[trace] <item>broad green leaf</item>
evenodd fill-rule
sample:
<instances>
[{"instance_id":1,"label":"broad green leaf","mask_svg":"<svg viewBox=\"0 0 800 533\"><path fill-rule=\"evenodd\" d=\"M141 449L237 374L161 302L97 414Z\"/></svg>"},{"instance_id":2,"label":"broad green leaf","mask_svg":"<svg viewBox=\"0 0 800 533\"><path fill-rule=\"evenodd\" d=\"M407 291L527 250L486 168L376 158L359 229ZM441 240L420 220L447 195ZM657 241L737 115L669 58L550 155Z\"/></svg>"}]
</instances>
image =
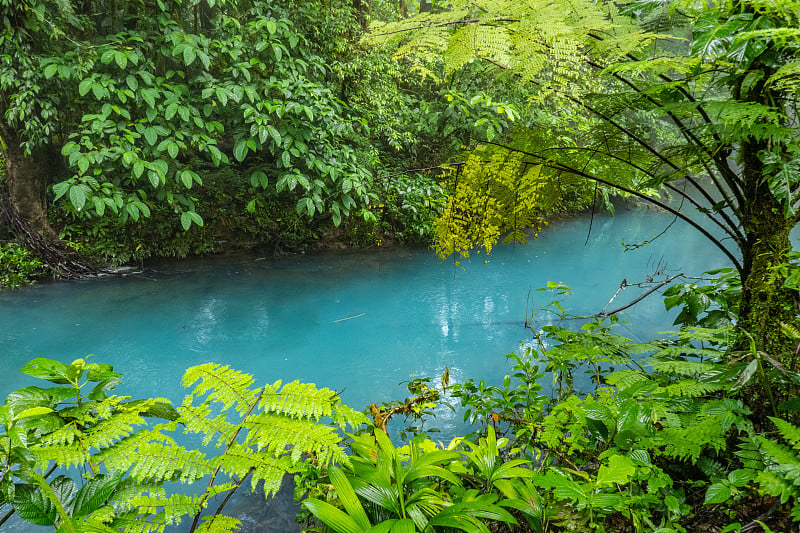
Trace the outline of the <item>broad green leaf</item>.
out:
<instances>
[{"instance_id":1,"label":"broad green leaf","mask_svg":"<svg viewBox=\"0 0 800 533\"><path fill-rule=\"evenodd\" d=\"M54 408L61 402L73 399L76 397L79 391L73 387L58 387L42 388L35 386L29 386L11 392L6 398L5 404L10 410L11 415L21 412L33 407L42 406Z\"/></svg>"},{"instance_id":2,"label":"broad green leaf","mask_svg":"<svg viewBox=\"0 0 800 533\"><path fill-rule=\"evenodd\" d=\"M123 480L125 476L124 472L119 472L112 475L100 474L89 480L78 490L72 503L72 512L74 517L81 518L95 511L105 504L110 496L112 495Z\"/></svg>"},{"instance_id":3,"label":"broad green leaf","mask_svg":"<svg viewBox=\"0 0 800 533\"><path fill-rule=\"evenodd\" d=\"M352 518L341 510L327 503L314 498L308 498L302 502L302 505L308 509L313 515L337 533L363 533L364 531Z\"/></svg>"},{"instance_id":4,"label":"broad green leaf","mask_svg":"<svg viewBox=\"0 0 800 533\"><path fill-rule=\"evenodd\" d=\"M758 359L753 359L745 368L739 376L736 382L733 387L734 390L737 390L745 386L752 378L758 368Z\"/></svg>"},{"instance_id":5,"label":"broad green leaf","mask_svg":"<svg viewBox=\"0 0 800 533\"><path fill-rule=\"evenodd\" d=\"M152 126L145 129L144 136L147 141L150 145L155 145L158 137L158 132L156 128Z\"/></svg>"},{"instance_id":6,"label":"broad green leaf","mask_svg":"<svg viewBox=\"0 0 800 533\"><path fill-rule=\"evenodd\" d=\"M731 471L728 475L728 479L731 484L736 487L742 487L751 481L752 481L754 473L752 470L746 469L736 469L738 470Z\"/></svg>"},{"instance_id":7,"label":"broad green leaf","mask_svg":"<svg viewBox=\"0 0 800 533\"><path fill-rule=\"evenodd\" d=\"M120 69L125 69L127 65L128 59L126 54L122 51L117 51L114 55L114 59L116 63Z\"/></svg>"},{"instance_id":8,"label":"broad green leaf","mask_svg":"<svg viewBox=\"0 0 800 533\"><path fill-rule=\"evenodd\" d=\"M186 213L188 213L190 218L191 218L192 222L201 227L205 224L202 218L197 212L193 211L190 211Z\"/></svg>"},{"instance_id":9,"label":"broad green leaf","mask_svg":"<svg viewBox=\"0 0 800 533\"><path fill-rule=\"evenodd\" d=\"M86 201L86 197L85 193L83 189L80 185L72 185L69 190L69 196L71 204L79 211L83 209Z\"/></svg>"},{"instance_id":10,"label":"broad green leaf","mask_svg":"<svg viewBox=\"0 0 800 533\"><path fill-rule=\"evenodd\" d=\"M168 121L172 120L175 115L177 112L178 108L178 104L173 102L166 107L164 114L164 119Z\"/></svg>"},{"instance_id":11,"label":"broad green leaf","mask_svg":"<svg viewBox=\"0 0 800 533\"><path fill-rule=\"evenodd\" d=\"M234 146L233 152L235 157L237 161L242 162L246 157L248 152L247 139L239 139Z\"/></svg>"},{"instance_id":12,"label":"broad green leaf","mask_svg":"<svg viewBox=\"0 0 800 533\"><path fill-rule=\"evenodd\" d=\"M128 86L132 91L136 91L138 88L138 80L133 75L129 75L127 76L126 77L126 83Z\"/></svg>"},{"instance_id":13,"label":"broad green leaf","mask_svg":"<svg viewBox=\"0 0 800 533\"><path fill-rule=\"evenodd\" d=\"M99 83L93 83L91 89L94 95L97 100L103 100L107 93L106 89Z\"/></svg>"},{"instance_id":14,"label":"broad green leaf","mask_svg":"<svg viewBox=\"0 0 800 533\"><path fill-rule=\"evenodd\" d=\"M128 214L134 221L138 221L140 216L139 210L136 204L132 203L125 204L125 209Z\"/></svg>"},{"instance_id":15,"label":"broad green leaf","mask_svg":"<svg viewBox=\"0 0 800 533\"><path fill-rule=\"evenodd\" d=\"M149 107L154 108L155 106L155 99L159 94L157 89L151 88L140 90L140 94L142 98Z\"/></svg>"},{"instance_id":16,"label":"broad green leaf","mask_svg":"<svg viewBox=\"0 0 800 533\"><path fill-rule=\"evenodd\" d=\"M191 65L194 61L196 57L196 51L191 47L187 46L183 51L183 56L184 62L187 66Z\"/></svg>"},{"instance_id":17,"label":"broad green leaf","mask_svg":"<svg viewBox=\"0 0 800 533\"><path fill-rule=\"evenodd\" d=\"M63 196L67 193L71 185L69 182L61 182L53 185L53 190L55 194L55 200L57 200Z\"/></svg>"},{"instance_id":18,"label":"broad green leaf","mask_svg":"<svg viewBox=\"0 0 800 533\"><path fill-rule=\"evenodd\" d=\"M259 187L266 188L268 185L268 178L263 171L258 170L253 172L250 177L250 182L253 187Z\"/></svg>"},{"instance_id":19,"label":"broad green leaf","mask_svg":"<svg viewBox=\"0 0 800 533\"><path fill-rule=\"evenodd\" d=\"M161 178L156 170L149 170L148 173L148 180L152 186L154 188L158 188L159 185L161 181Z\"/></svg>"},{"instance_id":20,"label":"broad green leaf","mask_svg":"<svg viewBox=\"0 0 800 533\"><path fill-rule=\"evenodd\" d=\"M140 178L145 168L144 162L141 160L137 160L133 165L133 174L136 178Z\"/></svg>"},{"instance_id":21,"label":"broad green leaf","mask_svg":"<svg viewBox=\"0 0 800 533\"><path fill-rule=\"evenodd\" d=\"M44 70L43 72L44 76L48 79L52 78L57 72L59 67L57 64L52 64L52 63L48 65L47 65Z\"/></svg>"},{"instance_id":22,"label":"broad green leaf","mask_svg":"<svg viewBox=\"0 0 800 533\"><path fill-rule=\"evenodd\" d=\"M370 523L365 511L350 483L348 479L338 467L332 466L329 471L330 480L336 489L336 492L343 507L348 514L362 530L369 529Z\"/></svg>"},{"instance_id":23,"label":"broad green leaf","mask_svg":"<svg viewBox=\"0 0 800 533\"><path fill-rule=\"evenodd\" d=\"M48 407L38 406L40 407L31 407L22 411L15 416L13 420L18 420L24 418L32 417L36 417L48 414L53 412L53 409Z\"/></svg>"},{"instance_id":24,"label":"broad green leaf","mask_svg":"<svg viewBox=\"0 0 800 533\"><path fill-rule=\"evenodd\" d=\"M555 497L559 499L568 499L577 502L586 502L587 498L587 492L577 483L568 478L562 473L551 468L545 474L534 477L534 482L538 485L544 488L553 488Z\"/></svg>"},{"instance_id":25,"label":"broad green leaf","mask_svg":"<svg viewBox=\"0 0 800 533\"><path fill-rule=\"evenodd\" d=\"M81 174L85 174L90 166L90 162L89 158L85 155L81 154L77 162L78 169Z\"/></svg>"},{"instance_id":26,"label":"broad green leaf","mask_svg":"<svg viewBox=\"0 0 800 533\"><path fill-rule=\"evenodd\" d=\"M725 503L731 496L731 490L726 484L719 482L710 484L706 492L704 503L706 505Z\"/></svg>"},{"instance_id":27,"label":"broad green leaf","mask_svg":"<svg viewBox=\"0 0 800 533\"><path fill-rule=\"evenodd\" d=\"M53 505L39 489L32 485L21 484L16 485L13 504L14 509L22 519L35 525L44 526L54 526L57 518L57 511Z\"/></svg>"},{"instance_id":28,"label":"broad green leaf","mask_svg":"<svg viewBox=\"0 0 800 533\"><path fill-rule=\"evenodd\" d=\"M193 180L191 172L185 169L179 173L181 183L187 188L191 188L193 184Z\"/></svg>"},{"instance_id":29,"label":"broad green leaf","mask_svg":"<svg viewBox=\"0 0 800 533\"><path fill-rule=\"evenodd\" d=\"M270 136L273 140L276 146L280 146L282 139L281 135L277 129L271 125L267 125L267 131Z\"/></svg>"}]
</instances>

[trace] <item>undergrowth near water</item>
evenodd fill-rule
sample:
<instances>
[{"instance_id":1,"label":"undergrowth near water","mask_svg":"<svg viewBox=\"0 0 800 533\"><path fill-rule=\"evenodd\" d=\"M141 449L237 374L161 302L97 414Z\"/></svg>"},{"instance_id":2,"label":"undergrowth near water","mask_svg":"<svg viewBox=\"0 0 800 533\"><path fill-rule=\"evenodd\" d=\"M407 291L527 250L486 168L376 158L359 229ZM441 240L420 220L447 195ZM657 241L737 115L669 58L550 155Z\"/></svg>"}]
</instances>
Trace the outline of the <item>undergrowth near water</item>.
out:
<instances>
[{"instance_id":1,"label":"undergrowth near water","mask_svg":"<svg viewBox=\"0 0 800 533\"><path fill-rule=\"evenodd\" d=\"M14 289L32 283L35 279L43 277L47 274L47 270L39 260L35 258L26 250L14 242L0 245L0 289L7 288Z\"/></svg>"},{"instance_id":2,"label":"undergrowth near water","mask_svg":"<svg viewBox=\"0 0 800 533\"><path fill-rule=\"evenodd\" d=\"M520 532L696 532L798 531L800 510L800 429L795 421L797 399L781 400L797 391L800 374L779 366L768 354L730 352L732 329L727 323L737 289L727 273L716 272L710 288L680 284L668 290L666 305L683 309L677 321L691 323L667 338L641 343L616 334L617 317L588 317L577 331L554 325L532 330L533 340L508 358L512 369L498 385L472 380L451 384L447 372L438 383L424 377L408 382L409 399L369 406L375 422L341 404L336 393L310 385L277 383L253 388L251 376L225 367L203 365L189 369L183 379L189 393L177 409L160 399L134 400L111 394L120 377L110 366L78 360L69 365L45 359L32 360L22 371L52 384L48 387L27 387L10 394L0 411L3 432L0 436L0 502L30 522L63 531L163 531L168 524L191 521L191 531L234 531L240 523L222 512L231 495L245 482L268 496L276 491L285 473L294 473L305 531L345 533ZM475 432L447 443L437 442L425 426L440 402L460 402ZM570 288L550 283L551 302L536 311L567 319L562 302ZM759 397L776 416L760 420L751 410L753 390L772 392ZM403 414L411 424L393 439L385 432L389 418ZM174 440L176 430L200 435L202 447L185 447ZM200 483L192 495L168 492L168 482ZM87 476L76 479L57 469L69 466L83 467ZM144 417L162 418L162 423L147 424ZM215 494L223 500L215 509L210 504ZM588 391L575 384L589 382Z\"/></svg>"}]
</instances>

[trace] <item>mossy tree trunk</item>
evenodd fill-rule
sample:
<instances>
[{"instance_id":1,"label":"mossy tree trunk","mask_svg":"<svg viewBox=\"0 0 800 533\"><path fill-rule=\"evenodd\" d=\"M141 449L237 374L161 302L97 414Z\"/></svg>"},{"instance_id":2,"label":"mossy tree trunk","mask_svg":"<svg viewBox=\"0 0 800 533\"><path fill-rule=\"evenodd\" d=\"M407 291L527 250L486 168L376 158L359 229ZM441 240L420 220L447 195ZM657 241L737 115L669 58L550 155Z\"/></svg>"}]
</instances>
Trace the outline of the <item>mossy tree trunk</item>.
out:
<instances>
[{"instance_id":1,"label":"mossy tree trunk","mask_svg":"<svg viewBox=\"0 0 800 533\"><path fill-rule=\"evenodd\" d=\"M70 278L79 278L98 272L89 263L73 250L69 249L51 226L48 221L46 191L49 184L58 165L58 158L49 146L42 147L30 156L26 156L14 131L0 120L0 132L4 146L5 181L0 186L0 211L20 244L29 250L59 277Z\"/></svg>"},{"instance_id":2,"label":"mossy tree trunk","mask_svg":"<svg viewBox=\"0 0 800 533\"><path fill-rule=\"evenodd\" d=\"M788 253L791 249L790 232L796 224L796 217L786 215L782 204L768 187L766 170L757 155L763 147L756 143L743 143L741 147L743 168L741 181L746 202L742 206L741 223L746 239L741 251L743 256L742 287L738 328L739 336L734 346L734 352L752 352L753 347L781 365L787 370L797 370L797 343L781 329L783 324L796 327L798 312L798 293L785 285L788 273ZM763 387L757 386L752 391L748 403L756 412L763 411L763 415L773 415L776 405L771 405ZM772 387L773 400L777 403L788 398L789 390L782 387ZM773 366L762 358L766 370L771 370Z\"/></svg>"}]
</instances>

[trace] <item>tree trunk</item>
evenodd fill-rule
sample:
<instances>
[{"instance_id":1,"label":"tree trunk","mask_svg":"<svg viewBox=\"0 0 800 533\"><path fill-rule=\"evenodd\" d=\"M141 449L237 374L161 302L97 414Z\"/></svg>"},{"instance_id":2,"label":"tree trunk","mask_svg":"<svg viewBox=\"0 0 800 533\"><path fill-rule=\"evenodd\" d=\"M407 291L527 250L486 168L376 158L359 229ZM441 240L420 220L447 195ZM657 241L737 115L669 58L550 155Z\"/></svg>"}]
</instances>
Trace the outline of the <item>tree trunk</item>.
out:
<instances>
[{"instance_id":1,"label":"tree trunk","mask_svg":"<svg viewBox=\"0 0 800 533\"><path fill-rule=\"evenodd\" d=\"M4 156L6 180L0 187L0 220L4 219L11 228L15 238L58 276L66 278L78 278L97 273L97 269L92 266L76 252L68 248L49 224L47 213L46 189L56 166L57 159L46 147L40 149L30 157L26 157L15 133L4 122L0 121L0 133L5 146Z\"/></svg>"},{"instance_id":2,"label":"tree trunk","mask_svg":"<svg viewBox=\"0 0 800 533\"><path fill-rule=\"evenodd\" d=\"M371 0L353 0L353 8L356 14L359 23L363 31L367 33L369 26L369 17L371 10Z\"/></svg>"},{"instance_id":3,"label":"tree trunk","mask_svg":"<svg viewBox=\"0 0 800 533\"><path fill-rule=\"evenodd\" d=\"M781 365L786 370L797 371L798 344L781 329L782 324L796 327L800 301L795 290L784 287L788 272L788 253L791 249L789 234L795 224L794 219L785 215L783 207L770 190L765 177L763 165L757 156L760 147L756 144L742 143L744 197L748 199L742 210L741 220L746 239L743 248L742 294L738 327L739 337L734 346L735 351L745 352L745 356L749 358L753 347ZM775 383L768 384L769 390L756 385L748 396L747 404L759 415L774 415L777 404L788 398L790 390ZM773 365L761 357L764 370L771 373Z\"/></svg>"}]
</instances>

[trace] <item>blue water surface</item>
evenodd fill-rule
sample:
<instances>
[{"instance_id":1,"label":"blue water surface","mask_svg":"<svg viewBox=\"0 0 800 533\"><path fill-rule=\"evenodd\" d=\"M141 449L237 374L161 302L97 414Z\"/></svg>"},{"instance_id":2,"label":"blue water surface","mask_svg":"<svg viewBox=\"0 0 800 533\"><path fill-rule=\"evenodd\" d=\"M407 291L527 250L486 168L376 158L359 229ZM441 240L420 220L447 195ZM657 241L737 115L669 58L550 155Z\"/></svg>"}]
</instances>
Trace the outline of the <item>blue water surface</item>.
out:
<instances>
[{"instance_id":1,"label":"blue water surface","mask_svg":"<svg viewBox=\"0 0 800 533\"><path fill-rule=\"evenodd\" d=\"M621 244L649 241L673 220L670 216L651 210L639 209L610 216L595 216L587 242L588 218L581 217L553 224L528 245L498 246L490 257L478 255L458 266L452 260L440 261L432 251L402 249L299 256L277 260L248 256L203 258L145 270L139 274L71 282L42 283L22 290L0 292L0 353L5 371L0 374L0 394L35 381L15 371L33 357L50 357L68 362L90 354L94 362L111 362L124 376L121 391L138 397L154 396L181 399L180 376L187 367L212 360L255 375L257 382L301 380L341 391L346 403L356 408L399 397L405 390L398 383L414 376L437 376L449 367L451 379L480 378L494 380L508 371L504 356L532 337L523 324L530 310L549 301L549 295L536 290L550 281L564 282L575 290L563 304L576 315L600 312L625 278L630 286L656 272L696 274L728 264L725 258L694 231L679 222L651 244L627 252ZM654 294L623 316L630 324L621 331L634 338L646 338L670 327L675 313L665 313L662 300ZM644 290L628 286L610 307L616 307L638 296ZM453 422L441 418L440 424L445 431ZM545 316L533 322L540 327Z\"/></svg>"},{"instance_id":2,"label":"blue water surface","mask_svg":"<svg viewBox=\"0 0 800 533\"><path fill-rule=\"evenodd\" d=\"M402 382L414 377L438 376L448 367L452 381L473 377L497 383L510 368L504 356L532 338L524 323L532 308L549 302L549 296L536 290L553 280L572 286L575 294L563 303L574 314L589 314L601 311L625 278L629 286L613 301L612 308L634 299L645 290L632 286L657 272L692 275L728 265L726 258L703 237L680 221L650 244L626 252L621 243L649 242L674 220L662 212L639 208L612 216L595 215L589 235L589 217L579 217L552 224L528 245L498 246L490 257L478 255L456 267L453 260L441 261L428 249L402 249L307 255L275 260L256 256L210 257L148 268L134 275L67 282L43 283L25 289L0 293L0 353L4 370L0 375L0 394L36 382L16 371L33 357L49 357L67 362L91 354L91 361L111 363L124 377L118 393L139 397L165 397L178 403L184 395L179 378L188 366L213 361L253 374L258 383L298 380L341 391L344 402L357 409L406 395ZM623 316L629 323L620 331L633 339L645 339L670 328L676 312L665 312L662 300L653 294ZM444 441L464 430L461 413L441 408L435 422ZM548 318L537 317L533 325L540 328Z\"/></svg>"}]
</instances>

